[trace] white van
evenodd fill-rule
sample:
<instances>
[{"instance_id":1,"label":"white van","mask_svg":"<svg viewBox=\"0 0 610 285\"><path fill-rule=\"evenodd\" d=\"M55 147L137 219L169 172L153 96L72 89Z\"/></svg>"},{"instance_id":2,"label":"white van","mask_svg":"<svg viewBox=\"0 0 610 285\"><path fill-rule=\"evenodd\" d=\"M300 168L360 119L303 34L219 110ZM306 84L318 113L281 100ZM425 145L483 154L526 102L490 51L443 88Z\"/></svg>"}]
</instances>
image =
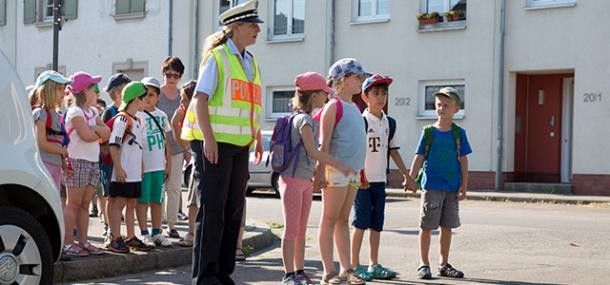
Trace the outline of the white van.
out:
<instances>
[{"instance_id":1,"label":"white van","mask_svg":"<svg viewBox=\"0 0 610 285\"><path fill-rule=\"evenodd\" d=\"M53 284L53 265L60 255L64 234L64 224L59 193L42 163L36 142L32 114L23 85L16 72L2 52L0 50L0 102L2 107L0 111L0 284Z\"/></svg>"}]
</instances>

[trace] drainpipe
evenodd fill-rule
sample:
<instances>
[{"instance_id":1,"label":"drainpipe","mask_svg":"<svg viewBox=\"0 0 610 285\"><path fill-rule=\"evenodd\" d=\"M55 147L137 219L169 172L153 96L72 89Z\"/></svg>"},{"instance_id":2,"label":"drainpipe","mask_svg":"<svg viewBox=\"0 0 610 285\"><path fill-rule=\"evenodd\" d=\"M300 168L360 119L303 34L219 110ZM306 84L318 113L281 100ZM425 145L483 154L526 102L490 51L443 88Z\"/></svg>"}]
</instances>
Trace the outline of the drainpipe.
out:
<instances>
[{"instance_id":1,"label":"drainpipe","mask_svg":"<svg viewBox=\"0 0 610 285\"><path fill-rule=\"evenodd\" d=\"M14 7L15 11L13 18L14 18L14 43L13 58L13 62L15 69L19 71L17 63L18 55L18 15L18 6L17 2L13 2Z\"/></svg>"},{"instance_id":2,"label":"drainpipe","mask_svg":"<svg viewBox=\"0 0 610 285\"><path fill-rule=\"evenodd\" d=\"M168 56L171 56L173 52L172 48L173 36L173 0L169 0L169 12L168 35Z\"/></svg>"},{"instance_id":3,"label":"drainpipe","mask_svg":"<svg viewBox=\"0 0 610 285\"><path fill-rule=\"evenodd\" d=\"M195 79L198 77L199 59L199 54L200 50L199 43L199 9L198 0L193 0L193 24L194 26L192 30L193 32L192 36L193 42L193 58L192 56L193 63L192 70L193 70L192 74L192 78Z\"/></svg>"},{"instance_id":4,"label":"drainpipe","mask_svg":"<svg viewBox=\"0 0 610 285\"><path fill-rule=\"evenodd\" d=\"M327 5L327 9L330 15L327 15L329 19L328 34L327 50L326 63L326 68L330 67L334 63L335 57L335 26L336 26L335 22L336 6L335 1L327 1L328 7Z\"/></svg>"},{"instance_id":5,"label":"drainpipe","mask_svg":"<svg viewBox=\"0 0 610 285\"><path fill-rule=\"evenodd\" d=\"M502 170L503 162L503 147L504 139L503 135L504 113L504 61L505 53L504 49L505 33L505 0L500 0L500 23L499 30L500 30L498 46L499 53L498 72L498 109L497 116L498 114L497 125L497 162L495 179L496 191L502 191L504 188L503 174Z\"/></svg>"}]
</instances>

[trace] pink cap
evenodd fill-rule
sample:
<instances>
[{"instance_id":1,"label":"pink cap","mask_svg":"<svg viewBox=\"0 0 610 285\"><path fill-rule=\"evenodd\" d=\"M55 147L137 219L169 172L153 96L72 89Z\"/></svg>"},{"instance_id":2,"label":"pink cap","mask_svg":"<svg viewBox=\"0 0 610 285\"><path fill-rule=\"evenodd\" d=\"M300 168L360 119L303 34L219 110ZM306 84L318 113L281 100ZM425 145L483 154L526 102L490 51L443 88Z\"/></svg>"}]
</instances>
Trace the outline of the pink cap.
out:
<instances>
[{"instance_id":1,"label":"pink cap","mask_svg":"<svg viewBox=\"0 0 610 285\"><path fill-rule=\"evenodd\" d=\"M81 71L80 71L71 75L70 79L72 82L71 87L73 94L77 94L81 92L91 85L93 84L97 84L102 80L102 76L93 76L88 73Z\"/></svg>"},{"instance_id":2,"label":"pink cap","mask_svg":"<svg viewBox=\"0 0 610 285\"><path fill-rule=\"evenodd\" d=\"M307 72L297 76L294 81L298 91L309 91L322 90L329 94L333 94L334 90L327 85L326 81L323 76L318 73L314 72Z\"/></svg>"}]
</instances>

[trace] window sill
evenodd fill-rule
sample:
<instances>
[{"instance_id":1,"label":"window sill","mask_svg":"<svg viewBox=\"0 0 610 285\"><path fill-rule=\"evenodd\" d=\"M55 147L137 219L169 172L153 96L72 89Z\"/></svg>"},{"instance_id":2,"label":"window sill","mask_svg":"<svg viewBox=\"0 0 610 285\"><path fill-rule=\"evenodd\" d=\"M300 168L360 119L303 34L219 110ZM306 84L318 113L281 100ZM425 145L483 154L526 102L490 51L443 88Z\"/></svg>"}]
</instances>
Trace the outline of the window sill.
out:
<instances>
[{"instance_id":1,"label":"window sill","mask_svg":"<svg viewBox=\"0 0 610 285\"><path fill-rule=\"evenodd\" d=\"M275 44L288 43L303 42L304 40L304 36L298 36L300 37L295 37L277 38L272 38L267 40L266 43L269 44Z\"/></svg>"},{"instance_id":2,"label":"window sill","mask_svg":"<svg viewBox=\"0 0 610 285\"><path fill-rule=\"evenodd\" d=\"M53 26L53 21L51 20L48 21L36 22L35 25L37 28L47 29L45 28L52 28Z\"/></svg>"},{"instance_id":3,"label":"window sill","mask_svg":"<svg viewBox=\"0 0 610 285\"><path fill-rule=\"evenodd\" d=\"M416 120L436 120L439 118L436 116L430 116L422 115L418 115L417 117L416 115ZM463 120L465 117L465 115L454 115L453 119L456 120Z\"/></svg>"},{"instance_id":4,"label":"window sill","mask_svg":"<svg viewBox=\"0 0 610 285\"><path fill-rule=\"evenodd\" d=\"M382 23L386 23L390 21L390 18L388 17L380 17L378 18L360 18L352 19L352 22L351 20L350 25L362 25L371 24Z\"/></svg>"},{"instance_id":5,"label":"window sill","mask_svg":"<svg viewBox=\"0 0 610 285\"><path fill-rule=\"evenodd\" d=\"M574 3L565 3L553 4L539 5L535 5L525 6L525 10L540 10L545 9L564 8L575 7L576 5L575 1Z\"/></svg>"},{"instance_id":6,"label":"window sill","mask_svg":"<svg viewBox=\"0 0 610 285\"><path fill-rule=\"evenodd\" d=\"M137 12L135 13L117 14L113 15L114 20L118 21L127 20L138 19L142 19L144 18L146 13L144 12Z\"/></svg>"},{"instance_id":7,"label":"window sill","mask_svg":"<svg viewBox=\"0 0 610 285\"><path fill-rule=\"evenodd\" d=\"M463 21L441 22L433 24L423 25L419 25L418 30L418 32L426 33L427 32L448 31L455 30L462 30L466 29L467 25L466 24L466 20L461 20Z\"/></svg>"}]
</instances>

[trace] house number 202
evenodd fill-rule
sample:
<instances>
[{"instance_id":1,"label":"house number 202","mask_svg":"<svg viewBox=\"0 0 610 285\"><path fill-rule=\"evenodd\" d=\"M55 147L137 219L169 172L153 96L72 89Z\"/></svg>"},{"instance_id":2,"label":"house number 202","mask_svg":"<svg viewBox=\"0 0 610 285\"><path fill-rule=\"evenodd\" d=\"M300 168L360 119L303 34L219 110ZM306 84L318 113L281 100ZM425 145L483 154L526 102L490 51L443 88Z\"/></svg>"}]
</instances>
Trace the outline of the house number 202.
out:
<instances>
[{"instance_id":1,"label":"house number 202","mask_svg":"<svg viewBox=\"0 0 610 285\"><path fill-rule=\"evenodd\" d=\"M602 102L602 93L584 93L583 96L583 102L588 103Z\"/></svg>"},{"instance_id":2,"label":"house number 202","mask_svg":"<svg viewBox=\"0 0 610 285\"><path fill-rule=\"evenodd\" d=\"M409 97L396 97L394 101L394 105L397 106L410 106L411 98Z\"/></svg>"}]
</instances>

